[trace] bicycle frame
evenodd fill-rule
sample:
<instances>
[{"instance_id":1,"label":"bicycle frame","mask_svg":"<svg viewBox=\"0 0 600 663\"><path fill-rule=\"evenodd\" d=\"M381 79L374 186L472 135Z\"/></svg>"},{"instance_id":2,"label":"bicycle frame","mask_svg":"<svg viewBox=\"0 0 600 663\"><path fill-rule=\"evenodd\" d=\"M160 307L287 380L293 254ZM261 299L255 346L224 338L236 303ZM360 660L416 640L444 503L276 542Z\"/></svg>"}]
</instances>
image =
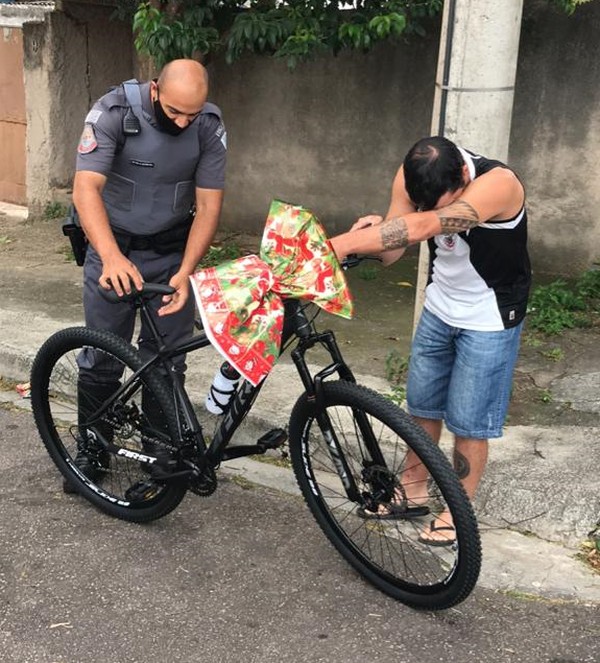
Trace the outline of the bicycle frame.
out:
<instances>
[{"instance_id":1,"label":"bicycle frame","mask_svg":"<svg viewBox=\"0 0 600 663\"><path fill-rule=\"evenodd\" d=\"M201 470L216 468L223 461L242 456L261 453L258 445L229 446L230 441L250 410L263 384L256 386L245 380L241 383L208 446L190 399L178 375L173 369L173 357L186 354L210 345L210 341L204 331L193 338L174 347L167 347L163 342L147 300L143 297L139 297L131 303L140 310L140 314L149 329L157 349L156 354L144 363L109 401L105 402L96 414L101 415L115 399L119 398L142 373L153 366L167 377L172 388L178 418L181 439L177 441L180 447L193 444L195 451L193 462ZM355 377L343 358L333 332L329 330L320 332L316 330L313 321L307 318L304 305L300 301L290 299L284 301L285 310L282 349L294 334L298 340L291 356L300 377L309 401L315 404L315 416L327 442L332 459L349 498L357 502L362 500L326 411L322 405L324 380L335 374L342 380L356 382ZM354 410L355 419L372 459L381 466L386 466L386 462L381 453L365 414L360 410ZM308 367L304 354L316 345L324 346L331 358L332 362L313 376ZM171 478L180 477L188 472L176 472Z\"/></svg>"},{"instance_id":2,"label":"bicycle frame","mask_svg":"<svg viewBox=\"0 0 600 663\"><path fill-rule=\"evenodd\" d=\"M282 353L288 349L302 385L294 389L302 392L289 414L289 422L271 430L268 424L249 441L250 427L241 427L262 389L243 380L221 417L209 417L197 401L198 391L185 381L179 368L185 354L207 347L213 337L208 327L173 348L161 337L156 309L162 304L151 296L173 294L172 287L147 282L141 290L119 297L111 290L108 299L140 310L144 332L139 351L114 333L81 327L66 328L51 336L41 347L31 368L32 409L43 443L65 480L65 492L76 492L104 512L130 522L147 523L172 513L188 492L207 497L219 487L218 465L227 459L276 451L289 439L290 464L304 500L327 538L360 575L390 596L416 608L442 609L464 600L477 581L481 559L477 525L470 502L446 456L408 414L374 390L359 384L345 361L332 331L319 331L314 323L319 310L297 300L284 301ZM329 354L316 368L306 353L318 346ZM426 480L416 481L415 467L421 467ZM211 352L211 368L217 363ZM432 535L443 529L449 534Z\"/></svg>"}]
</instances>

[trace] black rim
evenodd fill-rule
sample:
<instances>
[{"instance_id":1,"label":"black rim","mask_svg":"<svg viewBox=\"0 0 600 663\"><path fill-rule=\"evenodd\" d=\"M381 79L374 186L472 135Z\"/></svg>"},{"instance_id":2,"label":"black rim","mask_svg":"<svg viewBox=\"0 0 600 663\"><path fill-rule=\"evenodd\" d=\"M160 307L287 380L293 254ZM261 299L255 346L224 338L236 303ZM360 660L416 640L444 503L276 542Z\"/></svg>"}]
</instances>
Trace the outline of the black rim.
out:
<instances>
[{"instance_id":1,"label":"black rim","mask_svg":"<svg viewBox=\"0 0 600 663\"><path fill-rule=\"evenodd\" d=\"M82 473L74 463L79 449L89 450L95 459L103 453L96 447L92 450L82 442L77 414L77 397L76 393L77 373L76 357L83 344L74 344L46 361L52 365L42 392L46 396L41 403L52 445L68 469L66 475L70 478L75 475L74 483L78 490L87 489L104 500L128 509L146 509L160 500L167 488L166 484L154 481L140 461L104 451L104 468L100 462L89 478ZM89 429L93 431L104 426L105 431L112 429L114 437L113 442L116 446L143 454L144 450L139 429L142 418L135 415L135 410L141 411L141 383L136 393L127 403L117 402L112 410L106 414L103 421L91 420ZM108 350L103 351L124 366L124 379L132 372ZM131 499L133 490L137 498ZM120 415L115 418L115 411Z\"/></svg>"}]
</instances>

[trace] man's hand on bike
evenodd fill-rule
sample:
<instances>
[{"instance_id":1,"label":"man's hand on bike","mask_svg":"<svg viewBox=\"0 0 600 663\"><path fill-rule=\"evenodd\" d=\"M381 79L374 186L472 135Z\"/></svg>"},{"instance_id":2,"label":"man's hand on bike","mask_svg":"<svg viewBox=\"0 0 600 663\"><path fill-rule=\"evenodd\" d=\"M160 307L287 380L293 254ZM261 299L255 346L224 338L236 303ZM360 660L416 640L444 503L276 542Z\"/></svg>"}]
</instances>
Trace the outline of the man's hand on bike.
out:
<instances>
[{"instance_id":1,"label":"man's hand on bike","mask_svg":"<svg viewBox=\"0 0 600 663\"><path fill-rule=\"evenodd\" d=\"M354 231L375 225L381 224L383 220L383 216L371 214L359 218L351 227L350 231Z\"/></svg>"},{"instance_id":2,"label":"man's hand on bike","mask_svg":"<svg viewBox=\"0 0 600 663\"><path fill-rule=\"evenodd\" d=\"M135 265L120 252L107 259L103 259L102 273L99 279L99 285L106 290L113 289L119 297L131 293L133 287L140 291L143 285L143 278Z\"/></svg>"},{"instance_id":3,"label":"man's hand on bike","mask_svg":"<svg viewBox=\"0 0 600 663\"><path fill-rule=\"evenodd\" d=\"M170 280L169 285L177 290L173 295L164 295L162 298L163 306L158 309L158 315L163 316L170 315L182 310L186 303L189 296L190 283L188 275L178 271Z\"/></svg>"}]
</instances>

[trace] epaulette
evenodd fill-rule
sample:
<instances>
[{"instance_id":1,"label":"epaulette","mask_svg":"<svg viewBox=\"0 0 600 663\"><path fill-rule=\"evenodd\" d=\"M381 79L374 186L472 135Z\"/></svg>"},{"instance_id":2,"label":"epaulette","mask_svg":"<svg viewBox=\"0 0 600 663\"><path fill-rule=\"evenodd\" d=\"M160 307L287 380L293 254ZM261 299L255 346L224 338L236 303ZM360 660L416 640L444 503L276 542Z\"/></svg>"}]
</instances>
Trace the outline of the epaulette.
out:
<instances>
[{"instance_id":1,"label":"epaulette","mask_svg":"<svg viewBox=\"0 0 600 663\"><path fill-rule=\"evenodd\" d=\"M201 110L200 115L211 114L217 116L221 121L222 117L221 111L218 106L210 102L206 102Z\"/></svg>"}]
</instances>

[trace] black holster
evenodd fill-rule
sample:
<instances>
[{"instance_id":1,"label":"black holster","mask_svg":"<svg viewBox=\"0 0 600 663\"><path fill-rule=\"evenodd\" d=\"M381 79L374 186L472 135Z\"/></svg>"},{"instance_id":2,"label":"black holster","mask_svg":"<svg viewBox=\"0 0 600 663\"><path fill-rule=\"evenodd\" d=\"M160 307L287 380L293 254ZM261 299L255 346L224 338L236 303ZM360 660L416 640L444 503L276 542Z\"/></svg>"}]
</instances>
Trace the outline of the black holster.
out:
<instances>
[{"instance_id":1,"label":"black holster","mask_svg":"<svg viewBox=\"0 0 600 663\"><path fill-rule=\"evenodd\" d=\"M79 217L74 205L70 205L68 211L68 215L63 224L62 229L63 234L69 238L76 263L79 266L83 266L88 245L88 241L82 228L80 222Z\"/></svg>"}]
</instances>

